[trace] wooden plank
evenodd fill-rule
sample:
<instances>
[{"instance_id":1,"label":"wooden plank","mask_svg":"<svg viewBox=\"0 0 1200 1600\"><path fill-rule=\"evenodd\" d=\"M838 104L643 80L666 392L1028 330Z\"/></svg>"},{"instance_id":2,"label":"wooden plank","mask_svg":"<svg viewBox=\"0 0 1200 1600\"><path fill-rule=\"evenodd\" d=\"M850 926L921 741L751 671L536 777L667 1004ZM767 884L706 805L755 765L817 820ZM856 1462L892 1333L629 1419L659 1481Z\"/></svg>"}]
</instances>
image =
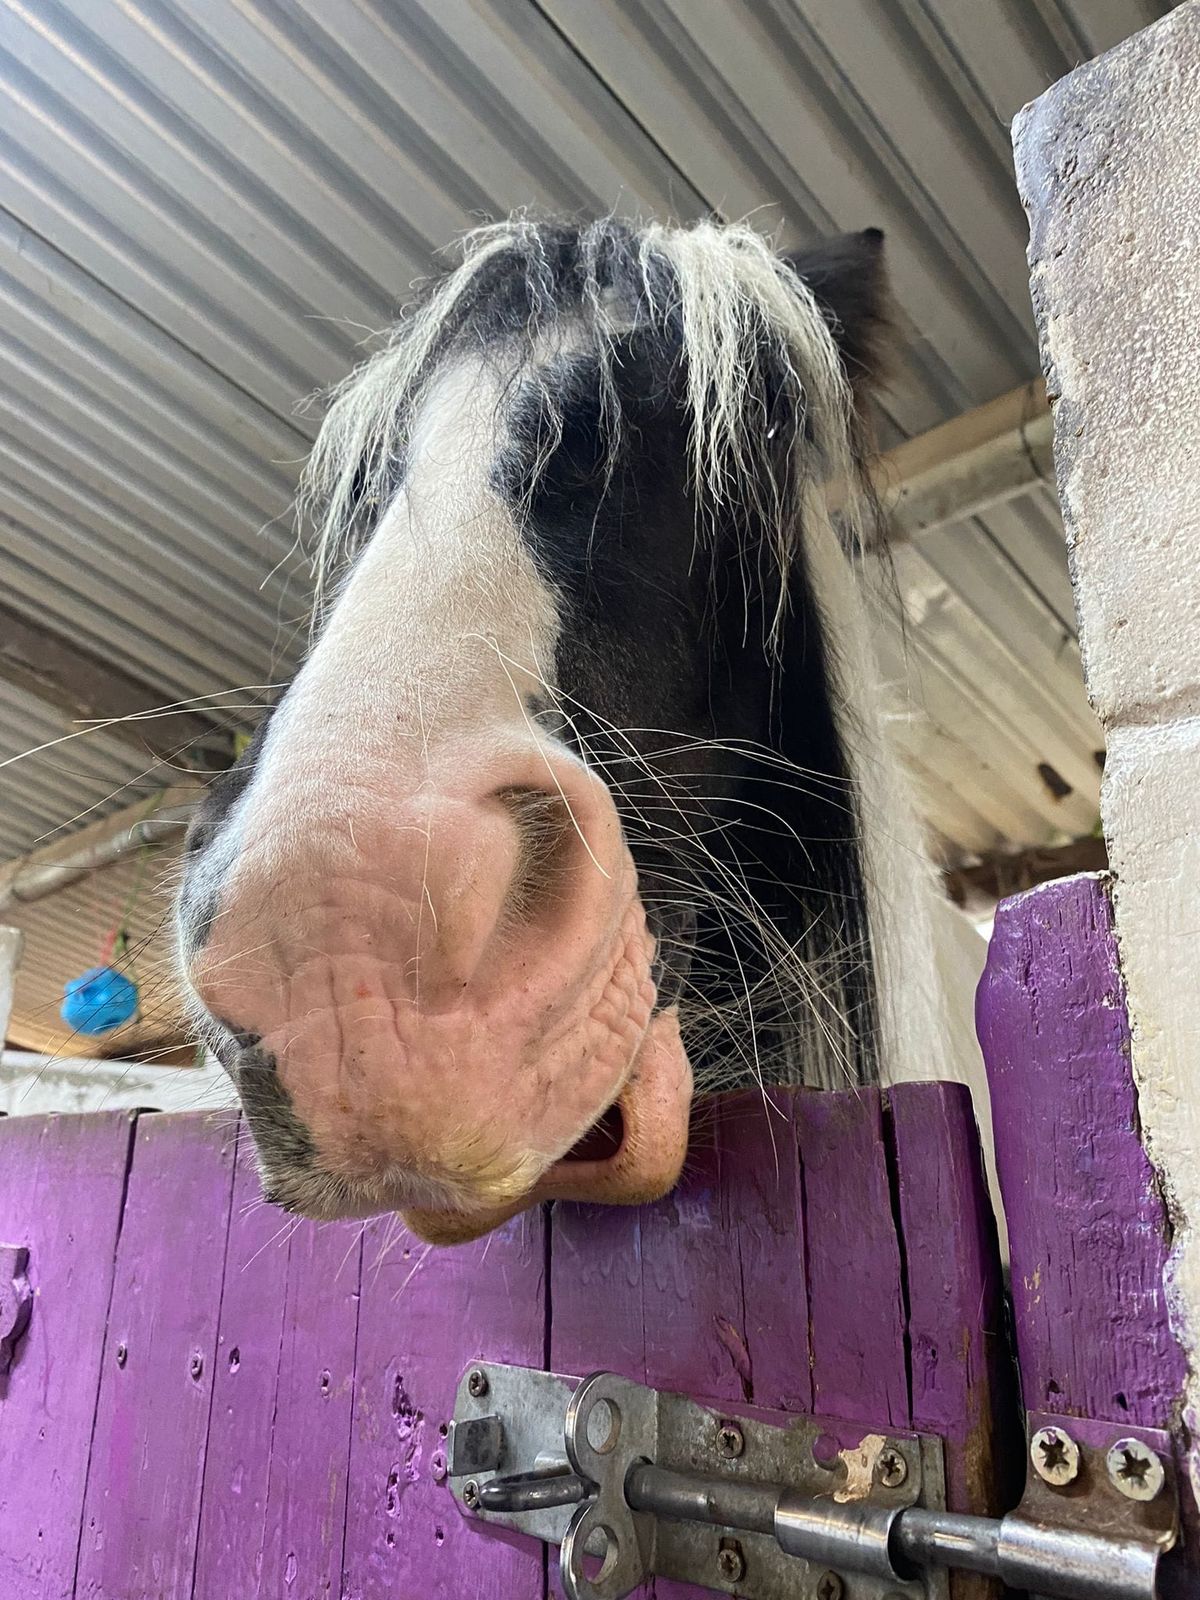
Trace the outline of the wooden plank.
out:
<instances>
[{"instance_id":1,"label":"wooden plank","mask_svg":"<svg viewBox=\"0 0 1200 1600\"><path fill-rule=\"evenodd\" d=\"M976 1013L991 1087L998 1171L1009 1225L1014 1312L1026 1408L1162 1429L1171 1426L1187 1369L1169 1324L1164 1282L1170 1239L1169 1219L1139 1135L1137 1101L1130 1067L1130 1037L1107 883L1103 877L1081 876L1043 886L1000 905Z\"/></svg>"},{"instance_id":2,"label":"wooden plank","mask_svg":"<svg viewBox=\"0 0 1200 1600\"><path fill-rule=\"evenodd\" d=\"M392 1218L376 1219L364 1232L351 1452L351 1493L346 1522L343 1585L344 1600L373 1600L385 1594L431 1600L543 1600L544 1560L541 1547L516 1535L479 1527L459 1514L445 1483L445 1441L458 1380L471 1360L481 1358L541 1367L545 1359L545 1238L543 1213L538 1210L519 1216L487 1238L465 1246L433 1249L412 1237Z\"/></svg>"},{"instance_id":3,"label":"wooden plank","mask_svg":"<svg viewBox=\"0 0 1200 1600\"><path fill-rule=\"evenodd\" d=\"M0 1242L28 1247L27 1277L35 1299L8 1376L0 1376L0 1593L35 1600L61 1600L72 1593L82 1518L91 1436L133 1126L129 1112L64 1117L13 1117L0 1121Z\"/></svg>"},{"instance_id":4,"label":"wooden plank","mask_svg":"<svg viewBox=\"0 0 1200 1600\"><path fill-rule=\"evenodd\" d=\"M885 1121L894 1157L903 1238L912 1426L940 1436L945 1442L947 1505L953 1510L998 1516L1012 1507L1020 1495L1024 1447L1017 1396L1005 1338L1003 1292L996 1226L988 1194L970 1092L962 1083L903 1083L887 1091Z\"/></svg>"},{"instance_id":5,"label":"wooden plank","mask_svg":"<svg viewBox=\"0 0 1200 1600\"><path fill-rule=\"evenodd\" d=\"M742 1290L746 1373L743 1388L746 1398L761 1406L811 1415L813 1404L806 1255L806 1227L798 1149L798 1097L795 1091L772 1089L728 1095L720 1101L718 1135L721 1154L724 1204L734 1225Z\"/></svg>"},{"instance_id":6,"label":"wooden plank","mask_svg":"<svg viewBox=\"0 0 1200 1600\"><path fill-rule=\"evenodd\" d=\"M808 1092L796 1099L807 1236L808 1286L814 1412L865 1425L909 1426L908 1376L905 1365L905 1327L900 1254L895 1228L878 1089L826 1093Z\"/></svg>"},{"instance_id":7,"label":"wooden plank","mask_svg":"<svg viewBox=\"0 0 1200 1600\"><path fill-rule=\"evenodd\" d=\"M196 1564L195 1600L225 1600L229 1596L253 1597L260 1593L267 1531L266 1510L270 1484L271 1442L276 1409L288 1276L289 1236L295 1223L263 1202L250 1139L243 1128L239 1134L207 1445L207 1455Z\"/></svg>"},{"instance_id":8,"label":"wooden plank","mask_svg":"<svg viewBox=\"0 0 1200 1600\"><path fill-rule=\"evenodd\" d=\"M363 1225L304 1223L297 1227L290 1242L288 1282L274 1429L270 1447L271 1469L266 1515L267 1534L259 1593L263 1598L292 1595L336 1600L341 1593L350 1450Z\"/></svg>"},{"instance_id":9,"label":"wooden plank","mask_svg":"<svg viewBox=\"0 0 1200 1600\"><path fill-rule=\"evenodd\" d=\"M335 1596L340 1594L359 1286L361 1225L301 1223L262 1203L251 1143L244 1129L240 1134L208 1442L193 1600L243 1600L285 1594Z\"/></svg>"},{"instance_id":10,"label":"wooden plank","mask_svg":"<svg viewBox=\"0 0 1200 1600\"><path fill-rule=\"evenodd\" d=\"M234 1140L229 1123L194 1115L144 1116L138 1124L116 1264L87 1488L76 1592L80 1600L190 1600L231 1196Z\"/></svg>"},{"instance_id":11,"label":"wooden plank","mask_svg":"<svg viewBox=\"0 0 1200 1600\"><path fill-rule=\"evenodd\" d=\"M729 1157L722 1131L724 1108L720 1100L702 1104L694 1120L685 1173L676 1188L659 1203L634 1209L557 1204L551 1208L551 1324L549 1366L579 1377L599 1368L708 1401L744 1405L751 1382L745 1311L738 1252L739 1195L751 1185L747 1167ZM706 1591L660 1578L634 1592L644 1600L704 1600ZM550 1553L551 1593L560 1594L557 1552Z\"/></svg>"},{"instance_id":12,"label":"wooden plank","mask_svg":"<svg viewBox=\"0 0 1200 1600\"><path fill-rule=\"evenodd\" d=\"M108 718L107 733L145 753L175 760L186 747L204 743L218 747L228 761L232 738L214 717L205 714L203 702L198 710L175 708L158 719L148 714L164 703L163 691L144 682L60 632L33 621L14 608L0 602L0 676L65 714L64 723Z\"/></svg>"}]
</instances>

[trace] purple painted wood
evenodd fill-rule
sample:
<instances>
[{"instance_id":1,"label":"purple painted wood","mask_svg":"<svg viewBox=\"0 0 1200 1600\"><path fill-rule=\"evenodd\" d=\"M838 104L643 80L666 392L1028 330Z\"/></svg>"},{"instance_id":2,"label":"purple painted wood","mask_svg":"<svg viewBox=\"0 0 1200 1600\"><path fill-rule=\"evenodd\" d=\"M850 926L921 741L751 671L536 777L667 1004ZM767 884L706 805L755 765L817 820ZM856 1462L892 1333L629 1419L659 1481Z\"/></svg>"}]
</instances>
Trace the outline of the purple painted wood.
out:
<instances>
[{"instance_id":1,"label":"purple painted wood","mask_svg":"<svg viewBox=\"0 0 1200 1600\"><path fill-rule=\"evenodd\" d=\"M899 1085L888 1091L886 1119L894 1153L904 1247L912 1425L944 1438L948 1507L955 1510L1001 1515L1019 1498L1024 1444L1015 1384L1004 1334L1003 1290L995 1223L988 1197L970 1091L962 1084L929 1082Z\"/></svg>"},{"instance_id":2,"label":"purple painted wood","mask_svg":"<svg viewBox=\"0 0 1200 1600\"><path fill-rule=\"evenodd\" d=\"M311 1599L340 1595L360 1265L360 1226L298 1223L261 1203L250 1141L242 1130L226 1264L193 1600L221 1600L293 1594Z\"/></svg>"},{"instance_id":3,"label":"purple painted wood","mask_svg":"<svg viewBox=\"0 0 1200 1600\"><path fill-rule=\"evenodd\" d=\"M346 1600L371 1600L388 1595L440 1600L541 1600L545 1589L542 1547L517 1536L483 1529L460 1515L445 1483L445 1439L459 1377L471 1361L480 1357L538 1367L545 1363L545 1223L540 1209L514 1219L488 1238L466 1246L436 1249L418 1242L393 1219L378 1219L364 1233L356 1377L350 1462L352 1487L346 1522L343 1589Z\"/></svg>"},{"instance_id":4,"label":"purple painted wood","mask_svg":"<svg viewBox=\"0 0 1200 1600\"><path fill-rule=\"evenodd\" d=\"M814 1412L857 1423L906 1427L909 1419L908 1380L905 1365L905 1327L900 1253L893 1212L878 1090L802 1094L797 1101L799 1143L807 1224L808 1288Z\"/></svg>"},{"instance_id":5,"label":"purple painted wood","mask_svg":"<svg viewBox=\"0 0 1200 1600\"><path fill-rule=\"evenodd\" d=\"M718 1147L718 1108L713 1106L713 1120L693 1131L683 1181L662 1202L644 1208L641 1220L641 1312L644 1340L644 1372L657 1387L688 1392L701 1399L736 1402L745 1400L748 1372L743 1293L738 1265L737 1236L730 1207L725 1203L730 1186L725 1152Z\"/></svg>"},{"instance_id":6,"label":"purple painted wood","mask_svg":"<svg viewBox=\"0 0 1200 1600\"><path fill-rule=\"evenodd\" d=\"M684 1181L664 1202L635 1210L558 1206L525 1216L475 1246L431 1251L386 1218L365 1228L296 1224L260 1204L247 1140L233 1163L230 1135L199 1118L146 1118L136 1137L100 1387L78 1578L78 1596L211 1600L420 1594L423 1600L543 1600L545 1569L541 1547L460 1517L445 1485L444 1437L460 1372L478 1356L581 1373L601 1366L738 1411L792 1408L840 1416L849 1424L909 1426L907 1383L912 1382L917 1421L947 1434L955 1503L980 1510L979 1473L988 1457L990 1405L971 1386L991 1381L981 1343L996 1299L969 1106L953 1085L894 1089L885 1121L878 1092L741 1094L701 1105ZM646 1591L661 1600L702 1600L702 1593L660 1579ZM105 1259L111 1262L124 1160L117 1165ZM36 1126L54 1151L54 1124Z\"/></svg>"},{"instance_id":7,"label":"purple painted wood","mask_svg":"<svg viewBox=\"0 0 1200 1600\"><path fill-rule=\"evenodd\" d=\"M72 1592L82 1518L88 1458L133 1122L129 1113L0 1120L0 1241L29 1247L27 1274L35 1298L8 1376L0 1378L0 1595L37 1600L62 1600Z\"/></svg>"},{"instance_id":8,"label":"purple painted wood","mask_svg":"<svg viewBox=\"0 0 1200 1600\"><path fill-rule=\"evenodd\" d=\"M294 1594L308 1600L336 1600L341 1593L351 1420L354 1389L362 1234L362 1225L305 1224L297 1228L290 1242L289 1269L266 1520L267 1536L261 1594L265 1597Z\"/></svg>"},{"instance_id":9,"label":"purple painted wood","mask_svg":"<svg viewBox=\"0 0 1200 1600\"><path fill-rule=\"evenodd\" d=\"M196 1563L195 1600L224 1600L234 1594L252 1600L260 1594L267 1529L266 1513L288 1274L288 1236L295 1223L263 1203L250 1140L242 1129L239 1135L208 1437L203 1499Z\"/></svg>"},{"instance_id":10,"label":"purple painted wood","mask_svg":"<svg viewBox=\"0 0 1200 1600\"><path fill-rule=\"evenodd\" d=\"M604 1367L638 1381L733 1405L744 1403L746 1374L745 1321L734 1212L727 1203L733 1171L723 1169L719 1135L720 1103L704 1106L694 1124L685 1173L676 1190L655 1205L629 1209L557 1204L551 1210L551 1368L577 1376ZM704 1600L705 1591L659 1578L635 1592L643 1600ZM556 1552L551 1559L551 1592L561 1594Z\"/></svg>"},{"instance_id":11,"label":"purple painted wood","mask_svg":"<svg viewBox=\"0 0 1200 1600\"><path fill-rule=\"evenodd\" d=\"M1049 884L1001 904L977 1001L977 1021L991 1085L998 1170L1009 1226L1014 1308L1025 1402L1028 1408L1165 1429L1184 1384L1185 1362L1170 1332L1164 1290L1169 1232L1164 1206L1139 1136L1129 1053L1129 1031L1106 879L1086 875Z\"/></svg>"},{"instance_id":12,"label":"purple painted wood","mask_svg":"<svg viewBox=\"0 0 1200 1600\"><path fill-rule=\"evenodd\" d=\"M718 1136L724 1175L722 1198L736 1231L737 1255L742 1288L745 1374L744 1393L762 1407L812 1414L813 1402L806 1254L806 1232L797 1127L801 1097L792 1092L771 1089L765 1096L755 1091L723 1097L719 1104Z\"/></svg>"},{"instance_id":13,"label":"purple painted wood","mask_svg":"<svg viewBox=\"0 0 1200 1600\"><path fill-rule=\"evenodd\" d=\"M190 1600L231 1195L234 1139L231 1127L201 1117L153 1115L139 1120L119 1243L89 1471L76 1593L82 1600Z\"/></svg>"}]
</instances>

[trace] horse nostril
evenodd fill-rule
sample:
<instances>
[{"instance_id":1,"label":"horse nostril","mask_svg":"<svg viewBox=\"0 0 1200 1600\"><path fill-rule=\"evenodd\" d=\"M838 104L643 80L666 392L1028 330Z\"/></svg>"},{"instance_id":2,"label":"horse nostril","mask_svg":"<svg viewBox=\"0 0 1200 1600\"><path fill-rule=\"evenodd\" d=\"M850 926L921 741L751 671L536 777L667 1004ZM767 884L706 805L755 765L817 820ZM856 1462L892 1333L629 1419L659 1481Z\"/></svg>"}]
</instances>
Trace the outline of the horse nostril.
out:
<instances>
[{"instance_id":1,"label":"horse nostril","mask_svg":"<svg viewBox=\"0 0 1200 1600\"><path fill-rule=\"evenodd\" d=\"M616 1156L622 1145L625 1133L624 1120L619 1104L615 1104L609 1107L567 1154L563 1159L569 1162L607 1160Z\"/></svg>"}]
</instances>

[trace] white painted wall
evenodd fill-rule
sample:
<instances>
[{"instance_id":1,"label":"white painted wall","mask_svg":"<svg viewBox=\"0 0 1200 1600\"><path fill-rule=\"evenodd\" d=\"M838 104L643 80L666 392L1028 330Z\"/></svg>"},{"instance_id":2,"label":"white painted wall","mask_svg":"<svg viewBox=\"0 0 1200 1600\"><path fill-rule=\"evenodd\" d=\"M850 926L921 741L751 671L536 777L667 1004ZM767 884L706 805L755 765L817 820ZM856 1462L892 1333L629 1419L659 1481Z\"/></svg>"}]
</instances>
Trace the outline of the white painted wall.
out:
<instances>
[{"instance_id":1,"label":"white painted wall","mask_svg":"<svg viewBox=\"0 0 1200 1600\"><path fill-rule=\"evenodd\" d=\"M164 1111L209 1110L237 1105L230 1079L213 1059L201 1068L158 1067L142 1063L58 1057L9 1049L0 1054L0 1113L11 1116L137 1108Z\"/></svg>"},{"instance_id":2,"label":"white painted wall","mask_svg":"<svg viewBox=\"0 0 1200 1600\"><path fill-rule=\"evenodd\" d=\"M23 936L20 929L0 924L0 1047L2 1047L13 1005L16 973L20 958Z\"/></svg>"},{"instance_id":3,"label":"white painted wall","mask_svg":"<svg viewBox=\"0 0 1200 1600\"><path fill-rule=\"evenodd\" d=\"M1031 275L1049 393L1055 400L1056 458L1089 695L1106 731L1108 752L1101 815L1115 879L1116 924L1128 994L1141 1125L1175 1222L1171 1301L1174 1325L1192 1363L1188 1421L1194 1439L1200 1426L1200 358L1200 5L1192 0L1123 46L1071 75L1020 116L1014 134L1019 180L1032 218ZM1200 1496L1200 1450L1191 1461L1194 1485Z\"/></svg>"}]
</instances>

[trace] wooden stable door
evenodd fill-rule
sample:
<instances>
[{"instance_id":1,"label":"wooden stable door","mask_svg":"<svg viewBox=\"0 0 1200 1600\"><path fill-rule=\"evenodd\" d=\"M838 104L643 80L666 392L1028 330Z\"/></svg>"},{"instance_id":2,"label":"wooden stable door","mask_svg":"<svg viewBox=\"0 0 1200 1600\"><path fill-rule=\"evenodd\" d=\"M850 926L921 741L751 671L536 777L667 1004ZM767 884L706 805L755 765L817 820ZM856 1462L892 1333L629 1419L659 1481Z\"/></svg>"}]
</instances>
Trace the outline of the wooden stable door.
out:
<instances>
[{"instance_id":1,"label":"wooden stable door","mask_svg":"<svg viewBox=\"0 0 1200 1600\"><path fill-rule=\"evenodd\" d=\"M385 1217L363 1226L297 1223L261 1203L245 1133L230 1120L122 1113L0 1122L0 1239L11 1284L1 1284L0 1375L0 1600L317 1600L536 1600L558 1592L554 1552L462 1513L449 1490L446 1440L460 1375L476 1359L582 1375L600 1368L708 1403L731 1418L780 1412L821 1418L834 1451L868 1433L925 1433L943 1441L947 1507L998 1515L1019 1498L1025 1449L995 1238L969 1095L961 1085L926 1083L880 1091L743 1093L702 1104L683 1182L664 1202L634 1210L547 1205L471 1246L434 1250ZM982 1000L985 1044L995 1061L998 1156L1008 1204L1027 1408L1161 1430L1178 1389L1179 1371L1161 1300L1162 1239L1145 1226L1154 1191L1137 1139L1104 886L1083 880L1027 897L1002 919ZM1091 1323L1091 1262L1137 1300L1136 1319L1110 1307ZM753 1593L719 1564L719 1530L712 1530L713 1590ZM659 1577L643 1591L665 1600L700 1592ZM1105 1152L1105 1175L1078 1159L1086 1139ZM954 1594L986 1593L986 1579L958 1574ZM1086 1073L1070 1081L1062 1064L1087 1048Z\"/></svg>"}]
</instances>

